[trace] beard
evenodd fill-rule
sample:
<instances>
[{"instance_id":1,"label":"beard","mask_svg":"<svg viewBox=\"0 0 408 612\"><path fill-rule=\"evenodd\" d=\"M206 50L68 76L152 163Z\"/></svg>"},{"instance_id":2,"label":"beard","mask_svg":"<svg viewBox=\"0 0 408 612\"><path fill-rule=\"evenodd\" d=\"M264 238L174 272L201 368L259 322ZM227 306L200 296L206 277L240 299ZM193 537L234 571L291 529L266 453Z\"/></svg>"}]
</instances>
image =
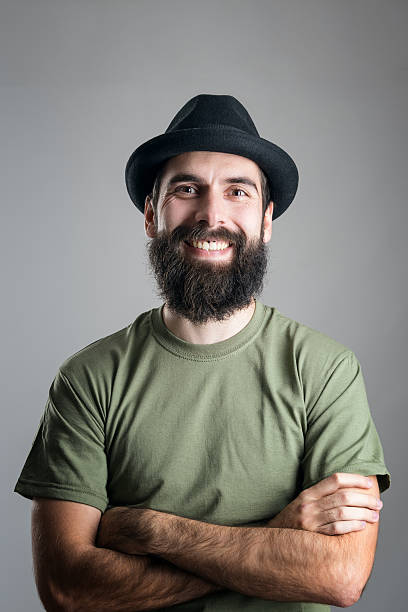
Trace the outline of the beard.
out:
<instances>
[{"instance_id":1,"label":"beard","mask_svg":"<svg viewBox=\"0 0 408 612\"><path fill-rule=\"evenodd\" d=\"M196 324L202 324L211 321L222 321L228 319L233 313L250 305L252 298L258 296L263 288L263 281L267 267L268 251L266 245L260 237L248 240L243 232L233 233L224 228L211 232L201 223L192 229L182 225L169 232L161 231L147 245L150 266L158 284L159 296L164 299L170 310ZM233 244L232 258L227 261L198 258L191 256L184 250L183 241L202 240L218 240L224 240ZM263 234L263 222L260 233Z\"/></svg>"}]
</instances>

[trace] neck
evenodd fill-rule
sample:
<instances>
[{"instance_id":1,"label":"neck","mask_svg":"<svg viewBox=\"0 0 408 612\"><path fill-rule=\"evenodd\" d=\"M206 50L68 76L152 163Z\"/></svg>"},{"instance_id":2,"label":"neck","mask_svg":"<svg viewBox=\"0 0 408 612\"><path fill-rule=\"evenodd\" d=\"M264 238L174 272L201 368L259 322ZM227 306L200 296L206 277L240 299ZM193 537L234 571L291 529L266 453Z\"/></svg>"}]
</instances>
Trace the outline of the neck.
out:
<instances>
[{"instance_id":1,"label":"neck","mask_svg":"<svg viewBox=\"0 0 408 612\"><path fill-rule=\"evenodd\" d=\"M211 321L201 324L195 324L170 310L165 303L163 308L162 313L164 323L169 330L175 335L181 339L194 344L211 344L225 340L236 334L248 324L252 317L255 310L255 300L253 297L249 306L236 311L229 319L222 321Z\"/></svg>"}]
</instances>

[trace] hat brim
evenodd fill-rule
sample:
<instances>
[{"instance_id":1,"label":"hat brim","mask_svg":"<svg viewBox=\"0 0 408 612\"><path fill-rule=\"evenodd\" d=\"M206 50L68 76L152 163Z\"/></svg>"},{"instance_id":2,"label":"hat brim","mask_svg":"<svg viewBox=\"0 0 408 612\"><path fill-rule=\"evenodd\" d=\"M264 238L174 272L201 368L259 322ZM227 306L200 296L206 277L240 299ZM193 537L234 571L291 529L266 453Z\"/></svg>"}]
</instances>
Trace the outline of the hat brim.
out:
<instances>
[{"instance_id":1,"label":"hat brim","mask_svg":"<svg viewBox=\"0 0 408 612\"><path fill-rule=\"evenodd\" d=\"M209 151L230 153L246 157L257 163L267 176L270 189L270 199L274 202L273 219L277 218L286 210L293 200L297 190L299 178L297 167L292 158L280 147L260 137L253 136L236 128L226 128L206 127L185 129L174 132L165 133L153 138L139 146L131 155L126 165L125 174L126 186L131 199L138 209L144 214L146 196L151 193L157 172L162 163L172 157L188 151Z\"/></svg>"}]
</instances>

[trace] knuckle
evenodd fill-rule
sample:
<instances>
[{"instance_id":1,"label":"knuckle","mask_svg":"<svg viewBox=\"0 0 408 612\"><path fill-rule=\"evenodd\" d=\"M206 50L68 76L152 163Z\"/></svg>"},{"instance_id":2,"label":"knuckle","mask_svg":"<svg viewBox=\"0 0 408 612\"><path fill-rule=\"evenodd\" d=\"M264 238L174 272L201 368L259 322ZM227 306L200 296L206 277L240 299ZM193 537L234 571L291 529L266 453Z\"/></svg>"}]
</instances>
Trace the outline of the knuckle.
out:
<instances>
[{"instance_id":1,"label":"knuckle","mask_svg":"<svg viewBox=\"0 0 408 612\"><path fill-rule=\"evenodd\" d=\"M304 502L299 505L298 510L297 522L299 527L303 529L305 529L307 524L308 524L308 520L310 513L310 504L306 502Z\"/></svg>"},{"instance_id":2,"label":"knuckle","mask_svg":"<svg viewBox=\"0 0 408 612\"><path fill-rule=\"evenodd\" d=\"M327 516L330 522L334 522L336 519L336 514L335 509L329 509L327 512Z\"/></svg>"},{"instance_id":3,"label":"knuckle","mask_svg":"<svg viewBox=\"0 0 408 612\"><path fill-rule=\"evenodd\" d=\"M337 510L337 518L341 520L345 519L345 508L343 507L339 507Z\"/></svg>"},{"instance_id":4,"label":"knuckle","mask_svg":"<svg viewBox=\"0 0 408 612\"><path fill-rule=\"evenodd\" d=\"M301 502L298 508L299 517L302 518L304 518L307 514L308 513L309 505L307 502Z\"/></svg>"},{"instance_id":5,"label":"knuckle","mask_svg":"<svg viewBox=\"0 0 408 612\"><path fill-rule=\"evenodd\" d=\"M340 492L336 497L336 504L339 505L344 505L347 503L346 494L345 492Z\"/></svg>"},{"instance_id":6,"label":"knuckle","mask_svg":"<svg viewBox=\"0 0 408 612\"><path fill-rule=\"evenodd\" d=\"M331 479L335 482L333 483L340 484L341 482L341 473L337 472L336 472L332 474Z\"/></svg>"},{"instance_id":7,"label":"knuckle","mask_svg":"<svg viewBox=\"0 0 408 612\"><path fill-rule=\"evenodd\" d=\"M302 502L306 499L307 493L306 494L307 489L303 490L299 493L298 498L299 501Z\"/></svg>"},{"instance_id":8,"label":"knuckle","mask_svg":"<svg viewBox=\"0 0 408 612\"><path fill-rule=\"evenodd\" d=\"M332 535L336 534L336 523L332 523L330 524L325 526L326 530L326 532L328 535Z\"/></svg>"}]
</instances>

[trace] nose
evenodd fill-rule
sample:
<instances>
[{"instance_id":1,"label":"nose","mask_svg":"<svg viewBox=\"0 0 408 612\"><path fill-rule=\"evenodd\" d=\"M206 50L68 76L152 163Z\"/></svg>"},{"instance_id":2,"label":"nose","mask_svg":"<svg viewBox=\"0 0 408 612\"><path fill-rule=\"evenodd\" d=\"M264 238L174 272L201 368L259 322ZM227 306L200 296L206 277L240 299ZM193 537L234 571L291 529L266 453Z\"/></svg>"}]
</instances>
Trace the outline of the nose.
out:
<instances>
[{"instance_id":1,"label":"nose","mask_svg":"<svg viewBox=\"0 0 408 612\"><path fill-rule=\"evenodd\" d=\"M195 222L204 221L211 227L225 223L225 205L221 194L217 194L213 189L209 188L203 191L201 196L197 202L198 206L195 215Z\"/></svg>"}]
</instances>

